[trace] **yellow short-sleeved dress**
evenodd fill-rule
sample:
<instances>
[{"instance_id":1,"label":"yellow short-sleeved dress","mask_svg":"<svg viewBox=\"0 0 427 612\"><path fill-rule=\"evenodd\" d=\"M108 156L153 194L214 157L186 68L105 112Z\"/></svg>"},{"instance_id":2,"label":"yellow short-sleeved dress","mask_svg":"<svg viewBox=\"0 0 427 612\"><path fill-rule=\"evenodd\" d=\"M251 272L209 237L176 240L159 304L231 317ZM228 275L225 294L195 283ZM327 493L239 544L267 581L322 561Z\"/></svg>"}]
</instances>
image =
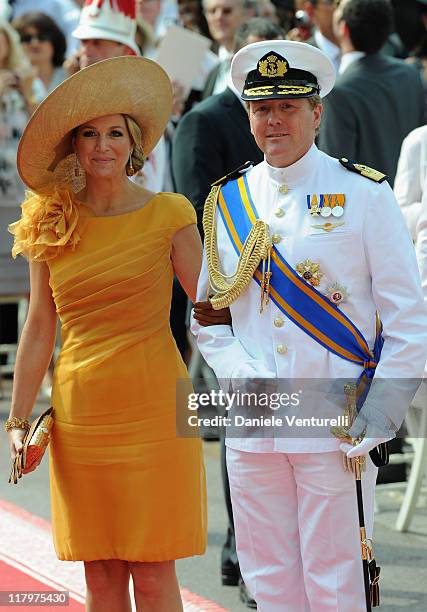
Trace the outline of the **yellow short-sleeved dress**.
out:
<instances>
[{"instance_id":1,"label":"yellow short-sleeved dress","mask_svg":"<svg viewBox=\"0 0 427 612\"><path fill-rule=\"evenodd\" d=\"M55 424L50 448L51 468L50 480L54 543L58 558L65 560L121 559L131 561L164 561L203 553L206 545L205 477L200 440L176 437L176 380L189 378L174 341L169 324L173 271L170 255L173 236L179 229L196 222L194 209L185 197L164 192L154 196L142 209L116 216L97 217L84 205L67 204L66 214L55 218L57 243L67 243L64 247L47 249L51 288L62 327L62 348L55 366L52 402L55 412ZM26 220L11 226L18 252L30 246L37 232ZM45 236L52 235L52 217L46 216Z\"/></svg>"}]
</instances>

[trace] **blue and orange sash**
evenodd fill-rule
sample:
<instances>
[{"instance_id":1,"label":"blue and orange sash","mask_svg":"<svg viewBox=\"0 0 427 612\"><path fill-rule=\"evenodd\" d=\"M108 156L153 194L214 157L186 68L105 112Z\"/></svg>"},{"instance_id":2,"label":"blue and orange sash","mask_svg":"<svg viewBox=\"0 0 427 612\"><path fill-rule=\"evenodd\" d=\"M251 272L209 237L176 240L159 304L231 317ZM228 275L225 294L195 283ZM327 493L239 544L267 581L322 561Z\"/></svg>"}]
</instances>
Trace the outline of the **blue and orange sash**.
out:
<instances>
[{"instance_id":1,"label":"blue and orange sash","mask_svg":"<svg viewBox=\"0 0 427 612\"><path fill-rule=\"evenodd\" d=\"M383 342L381 334L381 325L378 318L375 346L371 353L363 334L339 308L301 277L289 264L274 245L271 254L271 264L270 297L281 311L303 331L328 350L346 360L364 366L359 382L372 380L379 359ZM239 256L245 241L254 223L259 217L249 190L246 175L222 185L218 200L218 208L234 249ZM262 281L262 273L259 266L254 275L254 280L261 285ZM363 403L362 397L359 406Z\"/></svg>"}]
</instances>

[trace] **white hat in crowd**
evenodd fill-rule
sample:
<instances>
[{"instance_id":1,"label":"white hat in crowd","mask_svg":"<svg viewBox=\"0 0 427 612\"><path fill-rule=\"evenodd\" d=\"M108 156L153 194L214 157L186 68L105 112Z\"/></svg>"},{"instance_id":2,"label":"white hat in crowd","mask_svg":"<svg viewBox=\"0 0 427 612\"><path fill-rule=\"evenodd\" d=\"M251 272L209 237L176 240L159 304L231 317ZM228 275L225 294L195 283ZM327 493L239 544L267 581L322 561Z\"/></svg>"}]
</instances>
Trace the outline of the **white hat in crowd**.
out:
<instances>
[{"instance_id":1,"label":"white hat in crowd","mask_svg":"<svg viewBox=\"0 0 427 612\"><path fill-rule=\"evenodd\" d=\"M134 51L136 55L140 55L139 49L135 41L136 25L136 5L135 0L86 0L85 4L81 12L79 24L77 28L72 32L73 36L81 40L90 39L101 39L114 41L125 45Z\"/></svg>"}]
</instances>

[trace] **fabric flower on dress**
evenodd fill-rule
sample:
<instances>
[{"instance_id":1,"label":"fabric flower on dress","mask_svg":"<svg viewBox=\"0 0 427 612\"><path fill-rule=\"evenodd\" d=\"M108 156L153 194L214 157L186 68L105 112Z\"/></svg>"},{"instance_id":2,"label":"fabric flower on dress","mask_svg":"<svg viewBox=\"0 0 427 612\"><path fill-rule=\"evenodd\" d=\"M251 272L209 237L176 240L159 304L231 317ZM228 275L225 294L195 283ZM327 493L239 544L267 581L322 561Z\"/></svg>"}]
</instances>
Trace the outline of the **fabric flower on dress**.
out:
<instances>
[{"instance_id":1,"label":"fabric flower on dress","mask_svg":"<svg viewBox=\"0 0 427 612\"><path fill-rule=\"evenodd\" d=\"M79 215L79 207L69 190L56 188L50 192L37 194L30 192L26 192L26 198L22 205L22 214L20 220L10 225L8 229L15 237L12 255L15 259L18 254L22 254L30 260L39 261L46 261L63 253L65 249L74 249L80 240L78 229Z\"/></svg>"}]
</instances>

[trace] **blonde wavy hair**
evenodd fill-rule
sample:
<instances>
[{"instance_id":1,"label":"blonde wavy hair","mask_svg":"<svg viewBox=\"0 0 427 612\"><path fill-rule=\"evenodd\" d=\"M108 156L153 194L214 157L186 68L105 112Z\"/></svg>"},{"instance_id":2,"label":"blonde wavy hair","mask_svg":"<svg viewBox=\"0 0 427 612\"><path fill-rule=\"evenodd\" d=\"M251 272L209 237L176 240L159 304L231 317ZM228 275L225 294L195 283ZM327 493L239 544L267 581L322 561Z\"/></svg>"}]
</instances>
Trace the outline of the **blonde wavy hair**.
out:
<instances>
[{"instance_id":1,"label":"blonde wavy hair","mask_svg":"<svg viewBox=\"0 0 427 612\"><path fill-rule=\"evenodd\" d=\"M145 156L142 145L142 135L141 128L133 118L123 113L123 116L130 138L132 145L132 152L131 156L134 173L138 172L144 166L145 160ZM126 173L128 176L134 174L130 171L129 162L126 166Z\"/></svg>"},{"instance_id":2,"label":"blonde wavy hair","mask_svg":"<svg viewBox=\"0 0 427 612\"><path fill-rule=\"evenodd\" d=\"M6 21L0 19L0 32L5 34L8 43L9 49L7 64L4 68L11 71L22 70L22 69L31 70L31 66L30 62L22 48L18 34L10 24Z\"/></svg>"}]
</instances>

